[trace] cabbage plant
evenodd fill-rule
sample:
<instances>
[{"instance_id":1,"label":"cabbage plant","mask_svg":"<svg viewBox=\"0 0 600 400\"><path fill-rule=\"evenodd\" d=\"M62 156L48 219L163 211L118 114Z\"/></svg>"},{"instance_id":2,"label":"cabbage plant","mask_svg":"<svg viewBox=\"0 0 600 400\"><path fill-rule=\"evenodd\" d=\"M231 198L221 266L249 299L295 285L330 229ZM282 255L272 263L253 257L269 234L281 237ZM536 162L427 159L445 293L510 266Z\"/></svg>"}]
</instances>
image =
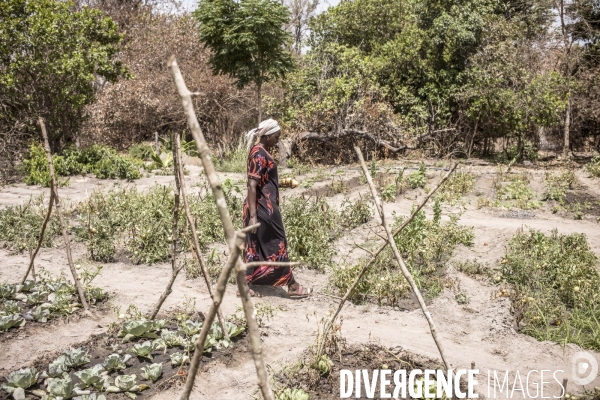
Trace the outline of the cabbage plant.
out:
<instances>
[{"instance_id":1,"label":"cabbage plant","mask_svg":"<svg viewBox=\"0 0 600 400\"><path fill-rule=\"evenodd\" d=\"M12 394L18 389L27 389L36 383L38 379L39 374L35 368L25 368L17 371L11 372L6 378L6 383L1 386L5 391Z\"/></svg>"},{"instance_id":2,"label":"cabbage plant","mask_svg":"<svg viewBox=\"0 0 600 400\"><path fill-rule=\"evenodd\" d=\"M14 327L19 327L25 325L25 321L21 316L20 314L12 314L2 317L0 317L0 331L4 331Z\"/></svg>"},{"instance_id":3,"label":"cabbage plant","mask_svg":"<svg viewBox=\"0 0 600 400\"><path fill-rule=\"evenodd\" d=\"M2 284L0 284L0 299L12 299L16 292L16 288L13 285L6 283Z\"/></svg>"},{"instance_id":4,"label":"cabbage plant","mask_svg":"<svg viewBox=\"0 0 600 400\"><path fill-rule=\"evenodd\" d=\"M126 363L131 357L131 355L127 354L122 357L115 353L108 356L102 365L104 369L109 372L122 370L126 368Z\"/></svg>"},{"instance_id":5,"label":"cabbage plant","mask_svg":"<svg viewBox=\"0 0 600 400\"><path fill-rule=\"evenodd\" d=\"M101 364L97 364L90 368L75 372L75 375L79 378L81 382L78 386L79 388L84 389L88 387L91 387L97 390L101 390L104 386L105 376L101 374L104 372L104 368Z\"/></svg>"},{"instance_id":6,"label":"cabbage plant","mask_svg":"<svg viewBox=\"0 0 600 400\"><path fill-rule=\"evenodd\" d=\"M138 320L126 321L118 335L118 336L123 338L123 343L127 342L134 338L149 338L154 339L159 336L153 332L154 328L154 324L152 321Z\"/></svg>"},{"instance_id":7,"label":"cabbage plant","mask_svg":"<svg viewBox=\"0 0 600 400\"><path fill-rule=\"evenodd\" d=\"M170 355L170 357L171 364L173 367L177 366L181 366L189 360L189 358L187 355L180 352L176 352Z\"/></svg>"},{"instance_id":8,"label":"cabbage plant","mask_svg":"<svg viewBox=\"0 0 600 400\"><path fill-rule=\"evenodd\" d=\"M303 390L301 389L293 389L287 388L283 391L277 396L278 400L310 400L310 395Z\"/></svg>"},{"instance_id":9,"label":"cabbage plant","mask_svg":"<svg viewBox=\"0 0 600 400\"><path fill-rule=\"evenodd\" d=\"M161 333L161 338L167 346L169 348L183 345L185 340L185 339L176 332L165 329L163 329Z\"/></svg>"},{"instance_id":10,"label":"cabbage plant","mask_svg":"<svg viewBox=\"0 0 600 400\"><path fill-rule=\"evenodd\" d=\"M113 385L107 387L105 391L109 393L130 392L139 392L147 388L147 386L141 384L137 386L137 376L134 374L130 375L121 375L116 377Z\"/></svg>"},{"instance_id":11,"label":"cabbage plant","mask_svg":"<svg viewBox=\"0 0 600 400\"><path fill-rule=\"evenodd\" d=\"M49 364L48 372L44 373L44 377L49 377L54 378L61 377L68 369L67 362L67 358L65 355L61 355L55 360Z\"/></svg>"},{"instance_id":12,"label":"cabbage plant","mask_svg":"<svg viewBox=\"0 0 600 400\"><path fill-rule=\"evenodd\" d=\"M47 322L49 315L50 317L50 312L48 308L42 305L37 307L30 312L31 317L36 321L44 323Z\"/></svg>"},{"instance_id":13,"label":"cabbage plant","mask_svg":"<svg viewBox=\"0 0 600 400\"><path fill-rule=\"evenodd\" d=\"M138 344L134 345L134 347L130 349L131 353L144 358L151 359L153 358L151 354L152 351L155 350L155 346L149 341L145 341L145 342Z\"/></svg>"},{"instance_id":14,"label":"cabbage plant","mask_svg":"<svg viewBox=\"0 0 600 400\"><path fill-rule=\"evenodd\" d=\"M181 326L181 331L188 337L192 336L200 332L200 331L202 327L202 322L195 322L190 320L186 320Z\"/></svg>"},{"instance_id":15,"label":"cabbage plant","mask_svg":"<svg viewBox=\"0 0 600 400\"><path fill-rule=\"evenodd\" d=\"M19 285L20 287L18 291L23 292L28 292L32 290L36 284L34 280L28 279L22 284L24 285Z\"/></svg>"},{"instance_id":16,"label":"cabbage plant","mask_svg":"<svg viewBox=\"0 0 600 400\"><path fill-rule=\"evenodd\" d=\"M48 295L49 295L47 291L34 291L29 294L25 300L26 304L30 305L34 305L46 302L48 299Z\"/></svg>"},{"instance_id":17,"label":"cabbage plant","mask_svg":"<svg viewBox=\"0 0 600 400\"><path fill-rule=\"evenodd\" d=\"M78 348L76 349L67 350L63 352L66 358L66 362L65 362L68 367L73 368L78 367L87 363L91 361L88 353L86 352L84 348Z\"/></svg>"},{"instance_id":18,"label":"cabbage plant","mask_svg":"<svg viewBox=\"0 0 600 400\"><path fill-rule=\"evenodd\" d=\"M149 365L142 368L142 375L144 379L150 380L154 382L158 380L162 374L162 367L163 369L162 363L155 363Z\"/></svg>"},{"instance_id":19,"label":"cabbage plant","mask_svg":"<svg viewBox=\"0 0 600 400\"><path fill-rule=\"evenodd\" d=\"M228 334L229 338L233 338L237 336L238 336L245 331L245 327L243 326L239 326L230 322L226 321L226 327Z\"/></svg>"},{"instance_id":20,"label":"cabbage plant","mask_svg":"<svg viewBox=\"0 0 600 400\"><path fill-rule=\"evenodd\" d=\"M50 394L55 397L59 397L63 399L69 399L75 396L76 394L74 391L74 384L69 376L65 377L67 378L62 379L56 378L48 380L47 389Z\"/></svg>"}]
</instances>

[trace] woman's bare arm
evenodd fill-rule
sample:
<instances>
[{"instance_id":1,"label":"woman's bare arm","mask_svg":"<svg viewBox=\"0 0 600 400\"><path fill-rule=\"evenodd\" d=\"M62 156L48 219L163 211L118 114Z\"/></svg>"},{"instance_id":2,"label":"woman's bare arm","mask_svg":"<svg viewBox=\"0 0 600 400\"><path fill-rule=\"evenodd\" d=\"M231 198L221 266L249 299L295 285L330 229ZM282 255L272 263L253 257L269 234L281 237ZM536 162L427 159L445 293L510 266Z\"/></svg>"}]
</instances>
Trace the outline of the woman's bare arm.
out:
<instances>
[{"instance_id":1,"label":"woman's bare arm","mask_svg":"<svg viewBox=\"0 0 600 400\"><path fill-rule=\"evenodd\" d=\"M252 179L248 179L247 187L248 193L247 197L248 201L248 207L250 219L248 225L252 225L258 223L257 214L257 200L256 202L257 195L257 191L258 181ZM256 228L251 232L256 234Z\"/></svg>"}]
</instances>

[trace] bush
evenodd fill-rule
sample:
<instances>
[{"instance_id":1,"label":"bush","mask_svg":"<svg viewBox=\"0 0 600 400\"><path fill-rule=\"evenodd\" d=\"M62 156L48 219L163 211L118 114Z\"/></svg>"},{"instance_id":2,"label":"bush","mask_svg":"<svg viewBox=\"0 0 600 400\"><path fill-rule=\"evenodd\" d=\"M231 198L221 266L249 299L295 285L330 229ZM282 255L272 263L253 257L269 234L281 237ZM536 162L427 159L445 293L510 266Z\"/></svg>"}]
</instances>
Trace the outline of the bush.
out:
<instances>
[{"instance_id":1,"label":"bush","mask_svg":"<svg viewBox=\"0 0 600 400\"><path fill-rule=\"evenodd\" d=\"M303 261L307 263L309 268L322 270L331 265L334 252L330 243L338 216L336 211L330 209L324 199L308 200L298 197L287 200L282 207L282 215L288 243L288 253L291 261Z\"/></svg>"},{"instance_id":2,"label":"bush","mask_svg":"<svg viewBox=\"0 0 600 400\"><path fill-rule=\"evenodd\" d=\"M458 225L458 215L451 216L449 221L442 224L440 210L432 220L427 220L424 212L420 211L415 217L395 239L397 246L419 289L423 291L425 296L429 298L434 298L441 292L445 284L443 276L444 265L458 244L470 246L474 237L472 229L464 227ZM399 268L390 248L382 252L375 263L369 268L359 283L350 299L355 302L360 302L370 299L376 300L380 304L397 305L400 300L409 294L410 288ZM330 277L330 284L341 293L345 293L348 289L367 261L363 259L354 265L343 264L334 268ZM403 219L395 219L395 226L399 226Z\"/></svg>"},{"instance_id":3,"label":"bush","mask_svg":"<svg viewBox=\"0 0 600 400\"><path fill-rule=\"evenodd\" d=\"M59 185L67 184L67 180L60 180L59 177L71 176L79 174L94 173L98 179L117 178L129 180L140 179L140 169L144 164L140 161L127 156L121 156L115 150L105 146L93 145L80 151L73 148L67 148L62 155L53 155L52 158ZM41 144L32 142L29 156L23 162L23 171L25 175L25 182L29 185L39 184L46 187L50 187L50 178L46 153Z\"/></svg>"},{"instance_id":4,"label":"bush","mask_svg":"<svg viewBox=\"0 0 600 400\"><path fill-rule=\"evenodd\" d=\"M341 225L347 228L353 229L371 220L373 216L373 211L366 200L361 199L352 202L346 198L342 204L342 208L340 216L340 221Z\"/></svg>"},{"instance_id":5,"label":"bush","mask_svg":"<svg viewBox=\"0 0 600 400\"><path fill-rule=\"evenodd\" d=\"M454 204L464 195L472 190L474 185L474 175L470 173L457 172L451 176L439 190L436 196L436 198L443 202Z\"/></svg>"},{"instance_id":6,"label":"bush","mask_svg":"<svg viewBox=\"0 0 600 400\"><path fill-rule=\"evenodd\" d=\"M566 194L567 190L573 188L577 181L575 174L572 170L565 170L559 172L556 174L546 173L546 183L547 191L544 195L544 200L555 200L562 204L563 203L563 199Z\"/></svg>"},{"instance_id":7,"label":"bush","mask_svg":"<svg viewBox=\"0 0 600 400\"><path fill-rule=\"evenodd\" d=\"M25 249L36 249L41 227L47 212L47 206L44 202L44 196L41 195L36 198L31 198L30 201L23 205L7 207L0 210L0 241L3 241L5 246L14 251L19 252ZM56 214L53 214L47 226L43 241L42 242L42 247L51 247L53 239L57 236L61 234L60 226Z\"/></svg>"},{"instance_id":8,"label":"bush","mask_svg":"<svg viewBox=\"0 0 600 400\"><path fill-rule=\"evenodd\" d=\"M426 172L424 163L422 162L421 161L418 171L413 173L409 175L408 179L408 183L410 187L410 188L414 189L419 188L423 188L427 182Z\"/></svg>"},{"instance_id":9,"label":"bush","mask_svg":"<svg viewBox=\"0 0 600 400\"><path fill-rule=\"evenodd\" d=\"M515 174L509 175L502 171L501 167L499 167L496 177L495 183L497 204L501 204L507 207L515 207L526 210L539 208L541 204L536 198L535 194L529 185L529 178L524 174ZM508 182L503 181L508 178Z\"/></svg>"},{"instance_id":10,"label":"bush","mask_svg":"<svg viewBox=\"0 0 600 400\"><path fill-rule=\"evenodd\" d=\"M502 279L513 286L512 300L517 313L522 332L532 336L539 340L550 340L561 344L574 343L586 349L600 350L600 331L597 324L600 319L600 297L597 292L600 285L600 276L598 272L598 258L591 249L584 234L559 235L556 229L548 236L538 231L532 230L528 233L520 232L513 236L508 246L505 257L501 262Z\"/></svg>"},{"instance_id":11,"label":"bush","mask_svg":"<svg viewBox=\"0 0 600 400\"><path fill-rule=\"evenodd\" d=\"M591 176L596 177L600 177L600 156L595 156L586 167L587 171L589 172Z\"/></svg>"}]
</instances>

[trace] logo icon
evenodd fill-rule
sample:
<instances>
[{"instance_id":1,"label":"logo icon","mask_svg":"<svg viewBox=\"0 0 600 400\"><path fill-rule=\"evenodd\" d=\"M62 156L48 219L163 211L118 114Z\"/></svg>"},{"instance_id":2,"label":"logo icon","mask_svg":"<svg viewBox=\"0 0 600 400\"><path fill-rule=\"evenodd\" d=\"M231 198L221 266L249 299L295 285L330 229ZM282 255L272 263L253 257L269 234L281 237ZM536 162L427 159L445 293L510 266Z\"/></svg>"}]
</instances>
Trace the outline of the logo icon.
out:
<instances>
[{"instance_id":1,"label":"logo icon","mask_svg":"<svg viewBox=\"0 0 600 400\"><path fill-rule=\"evenodd\" d=\"M592 382L598 375L598 362L589 352L581 351L574 354L572 358L572 370L573 382L578 385L586 385Z\"/></svg>"}]
</instances>

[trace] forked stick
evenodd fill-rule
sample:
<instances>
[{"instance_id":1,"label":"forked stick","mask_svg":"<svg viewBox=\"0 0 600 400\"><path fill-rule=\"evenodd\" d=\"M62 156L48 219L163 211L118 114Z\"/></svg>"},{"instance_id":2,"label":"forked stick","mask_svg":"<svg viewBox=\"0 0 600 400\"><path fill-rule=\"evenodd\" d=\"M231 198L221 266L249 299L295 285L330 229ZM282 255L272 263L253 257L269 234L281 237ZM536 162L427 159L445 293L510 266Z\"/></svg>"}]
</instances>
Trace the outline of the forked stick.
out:
<instances>
[{"instance_id":1,"label":"forked stick","mask_svg":"<svg viewBox=\"0 0 600 400\"><path fill-rule=\"evenodd\" d=\"M373 252L371 257L358 275L341 300L337 309L324 327L323 338L325 338L329 330L333 325L337 317L341 311L346 301L351 295L369 267L376 261L380 253L388 246L389 242L385 241L375 252ZM423 200L417 208L403 223L402 225L393 232L393 236L396 236L409 224L428 201L445 182L450 176L456 168L458 164L456 162L453 166L437 185ZM318 348L318 356L320 357L323 351L324 341L321 341Z\"/></svg>"},{"instance_id":2,"label":"forked stick","mask_svg":"<svg viewBox=\"0 0 600 400\"><path fill-rule=\"evenodd\" d=\"M51 190L53 194L54 201L56 206L56 210L59 217L62 233L66 248L67 259L75 284L81 302L85 311L89 311L88 303L87 303L84 292L79 279L73 262L69 239L62 213L58 193L58 187L54 172L52 156L51 154L48 137L43 119L40 117L38 121L41 128L44 143L44 147L48 160L49 172L51 180Z\"/></svg>"},{"instance_id":3,"label":"forked stick","mask_svg":"<svg viewBox=\"0 0 600 400\"><path fill-rule=\"evenodd\" d=\"M150 317L150 320L154 320L167 297L172 293L172 287L177 277L183 266L183 265L177 267L177 258L178 250L177 246L178 238L179 204L181 192L180 187L180 177L177 170L174 168L174 177L176 186L174 196L173 222L172 229L172 275L163 293L160 297ZM177 161L178 155L175 145L172 146L173 160L174 166ZM179 136L175 133L173 133L174 138Z\"/></svg>"},{"instance_id":4,"label":"forked stick","mask_svg":"<svg viewBox=\"0 0 600 400\"><path fill-rule=\"evenodd\" d=\"M24 284L29 274L34 267L34 261L41 246L44 236L46 228L52 212L54 198L53 191L51 188L50 192L50 196L48 208L45 218L41 227L37 245L35 251L30 254L30 262L26 273L21 282L21 284ZM35 270L33 273L34 280L35 278Z\"/></svg>"},{"instance_id":5,"label":"forked stick","mask_svg":"<svg viewBox=\"0 0 600 400\"><path fill-rule=\"evenodd\" d=\"M193 387L209 329L219 308L232 270L240 261L241 248L237 245L236 233L228 211L224 194L210 157L210 151L200 128L192 103L191 93L187 88L174 56L168 61L168 68L180 96L189 127L193 136L216 202L220 217L230 249L230 255L222 270L217 283L217 287L213 302L205 319L198 340L196 341L194 355L191 361L184 389L180 397L181 400L188 400ZM267 382L262 382L261 377L266 378L267 374L261 352L256 352L253 346L253 354L263 396L267 400L272 400L273 396ZM243 302L246 314L248 305L253 303L249 297L248 300ZM237 235L246 236L242 233L257 226L253 226L241 231ZM250 319L248 319L250 335L254 335L253 330L250 326ZM238 282L238 285L247 285L245 278L242 283ZM253 344L257 339L260 344L260 338L251 339Z\"/></svg>"},{"instance_id":6,"label":"forked stick","mask_svg":"<svg viewBox=\"0 0 600 400\"><path fill-rule=\"evenodd\" d=\"M389 243L402 272L416 297L429 325L432 336L439 351L446 370L450 370L450 366L445 356L442 345L438 337L433 320L429 312L418 287L403 260L395 243L394 236L387 222L381 201L363 158L360 148L355 147L363 172L367 180L375 203L381 218L381 223L385 230L388 238Z\"/></svg>"},{"instance_id":7,"label":"forked stick","mask_svg":"<svg viewBox=\"0 0 600 400\"><path fill-rule=\"evenodd\" d=\"M193 242L193 250L200 265L201 269L210 297L214 302L214 294L210 279L200 248L197 234L195 224L190 211L187 199L185 183L181 159L182 155L180 147L180 140L179 135L174 133L173 136L174 158L174 164L175 174L179 176L179 186L189 227L192 234ZM224 336L228 338L225 322L220 309L218 309L217 316Z\"/></svg>"}]
</instances>

